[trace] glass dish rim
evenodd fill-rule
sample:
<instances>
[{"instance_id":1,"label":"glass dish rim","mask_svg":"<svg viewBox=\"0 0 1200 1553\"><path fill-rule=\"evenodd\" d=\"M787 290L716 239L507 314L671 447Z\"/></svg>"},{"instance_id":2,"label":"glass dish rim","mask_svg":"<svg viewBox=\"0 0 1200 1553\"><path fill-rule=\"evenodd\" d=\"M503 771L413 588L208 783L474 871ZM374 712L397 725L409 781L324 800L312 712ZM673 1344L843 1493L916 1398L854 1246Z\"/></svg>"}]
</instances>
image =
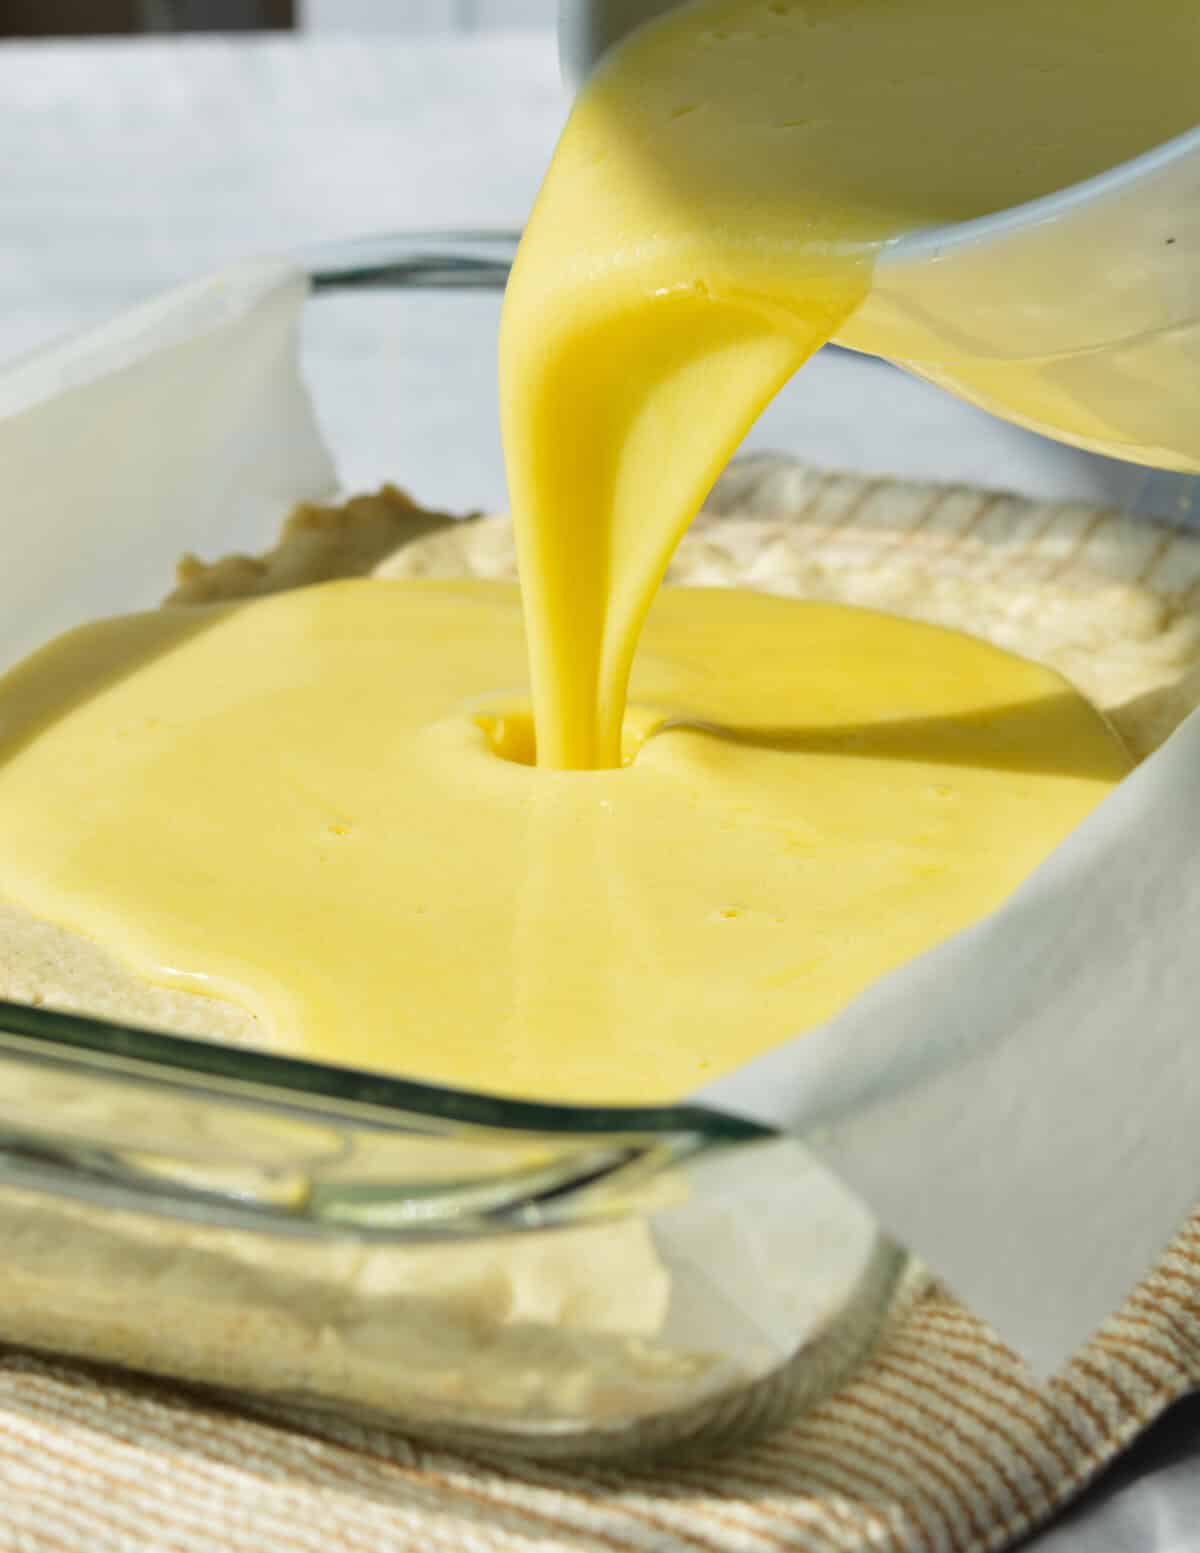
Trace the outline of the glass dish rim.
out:
<instances>
[{"instance_id":1,"label":"glass dish rim","mask_svg":"<svg viewBox=\"0 0 1200 1553\"><path fill-rule=\"evenodd\" d=\"M408 1124L417 1119L472 1129L578 1139L638 1135L646 1139L690 1136L699 1144L735 1144L763 1141L778 1135L772 1128L709 1107L685 1102L670 1106L590 1106L553 1103L447 1086L197 1037L46 1007L0 999L0 1064L5 1050L37 1062L83 1069L103 1066L104 1077L112 1078L115 1066L132 1078L153 1078L172 1084L214 1082L227 1100L241 1095L288 1108L333 1105L339 1113L366 1112L385 1124Z\"/></svg>"}]
</instances>

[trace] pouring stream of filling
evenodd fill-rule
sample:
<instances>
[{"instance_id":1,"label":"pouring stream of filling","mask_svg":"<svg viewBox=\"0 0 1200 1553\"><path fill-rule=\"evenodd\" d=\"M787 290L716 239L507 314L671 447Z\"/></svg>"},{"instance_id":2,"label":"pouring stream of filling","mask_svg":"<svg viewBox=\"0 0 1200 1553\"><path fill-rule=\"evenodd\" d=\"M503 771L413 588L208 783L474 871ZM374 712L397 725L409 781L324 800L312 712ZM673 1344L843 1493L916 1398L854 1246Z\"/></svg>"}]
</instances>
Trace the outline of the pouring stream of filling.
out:
<instances>
[{"instance_id":1,"label":"pouring stream of filling","mask_svg":"<svg viewBox=\"0 0 1200 1553\"><path fill-rule=\"evenodd\" d=\"M598 69L572 112L525 233L505 301L501 340L501 410L528 623L540 762L558 768L617 763L627 680L642 622L675 545L748 428L785 381L832 336L866 294L879 245L910 230L982 217L1066 187L1144 151L1196 123L1195 62L1200 55L1200 8L1185 0L927 0L698 0L637 31Z\"/></svg>"}]
</instances>

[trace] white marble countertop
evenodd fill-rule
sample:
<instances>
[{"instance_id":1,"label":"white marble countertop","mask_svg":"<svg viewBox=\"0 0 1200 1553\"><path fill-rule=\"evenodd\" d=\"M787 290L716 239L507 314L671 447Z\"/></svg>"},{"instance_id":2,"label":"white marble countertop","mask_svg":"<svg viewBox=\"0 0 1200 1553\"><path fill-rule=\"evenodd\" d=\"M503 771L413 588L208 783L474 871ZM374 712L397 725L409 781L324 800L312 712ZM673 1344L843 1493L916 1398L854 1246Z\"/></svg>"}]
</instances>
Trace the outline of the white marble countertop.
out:
<instances>
[{"instance_id":1,"label":"white marble countertop","mask_svg":"<svg viewBox=\"0 0 1200 1553\"><path fill-rule=\"evenodd\" d=\"M566 110L550 34L528 32L454 39L260 38L0 45L0 142L5 148L5 176L0 194L0 363L183 279L249 253L293 251L322 241L417 228L519 228ZM363 293L318 298L309 305L304 353L318 408L349 486L392 477L429 503L465 509L503 505L494 368L497 296ZM976 480L1044 495L1100 497L1170 512L1178 503L1179 485L1072 451L1002 424L882 365L829 351L802 373L754 430L752 444L782 448L833 466ZM1185 1405L1082 1510L1034 1542L1052 1553L1180 1553L1200 1545L1200 1408Z\"/></svg>"}]
</instances>

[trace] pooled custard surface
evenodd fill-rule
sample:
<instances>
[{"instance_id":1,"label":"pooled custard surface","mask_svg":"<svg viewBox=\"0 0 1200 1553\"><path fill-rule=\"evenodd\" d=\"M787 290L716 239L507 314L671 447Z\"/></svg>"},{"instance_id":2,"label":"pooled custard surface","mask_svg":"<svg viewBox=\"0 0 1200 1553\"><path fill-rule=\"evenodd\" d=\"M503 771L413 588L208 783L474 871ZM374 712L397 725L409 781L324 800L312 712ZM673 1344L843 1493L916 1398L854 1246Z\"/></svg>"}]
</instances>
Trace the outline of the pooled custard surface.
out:
<instances>
[{"instance_id":1,"label":"pooled custard surface","mask_svg":"<svg viewBox=\"0 0 1200 1553\"><path fill-rule=\"evenodd\" d=\"M788 0L694 0L632 34L602 62L576 102L528 224L505 301L501 345L501 403L509 486L529 617L540 757L547 766L590 767L618 760L626 682L642 621L675 544L750 425L789 376L841 326L867 292L878 247L905 232L1002 211L1106 170L1195 125L1200 6L1187 0Z\"/></svg>"},{"instance_id":2,"label":"pooled custard surface","mask_svg":"<svg viewBox=\"0 0 1200 1553\"><path fill-rule=\"evenodd\" d=\"M592 1102L669 1100L831 1013L868 982L996 905L1121 777L1130 763L1103 718L1052 671L955 632L862 610L726 589L664 589L652 609L634 674L623 767L586 772L534 769L519 593L505 583L352 580L304 588L243 604L178 608L84 627L52 643L0 681L0 845L7 891L30 910L99 940L154 980L248 1005L289 1048L306 1055L529 1097Z\"/></svg>"}]
</instances>

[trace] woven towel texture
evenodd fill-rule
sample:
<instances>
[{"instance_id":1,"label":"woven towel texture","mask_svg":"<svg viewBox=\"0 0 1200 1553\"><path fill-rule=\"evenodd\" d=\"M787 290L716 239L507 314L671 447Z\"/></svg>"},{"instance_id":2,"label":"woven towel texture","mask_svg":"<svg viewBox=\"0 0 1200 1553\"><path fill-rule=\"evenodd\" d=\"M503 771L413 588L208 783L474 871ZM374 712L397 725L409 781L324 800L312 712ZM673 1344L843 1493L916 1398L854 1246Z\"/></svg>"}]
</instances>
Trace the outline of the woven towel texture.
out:
<instances>
[{"instance_id":1,"label":"woven towel texture","mask_svg":"<svg viewBox=\"0 0 1200 1553\"><path fill-rule=\"evenodd\" d=\"M776 1553L866 1553L975 1553L1002 1548L1049 1517L1174 1400L1200 1384L1200 1219L1197 1215L1122 1310L1054 1382L1041 1389L991 1332L942 1292L930 1291L897 1315L876 1354L841 1392L784 1432L712 1463L646 1470L502 1464L427 1449L389 1433L293 1411L252 1417L188 1391L12 1351L0 1355L0 1542L3 1553L293 1553Z\"/></svg>"}]
</instances>

